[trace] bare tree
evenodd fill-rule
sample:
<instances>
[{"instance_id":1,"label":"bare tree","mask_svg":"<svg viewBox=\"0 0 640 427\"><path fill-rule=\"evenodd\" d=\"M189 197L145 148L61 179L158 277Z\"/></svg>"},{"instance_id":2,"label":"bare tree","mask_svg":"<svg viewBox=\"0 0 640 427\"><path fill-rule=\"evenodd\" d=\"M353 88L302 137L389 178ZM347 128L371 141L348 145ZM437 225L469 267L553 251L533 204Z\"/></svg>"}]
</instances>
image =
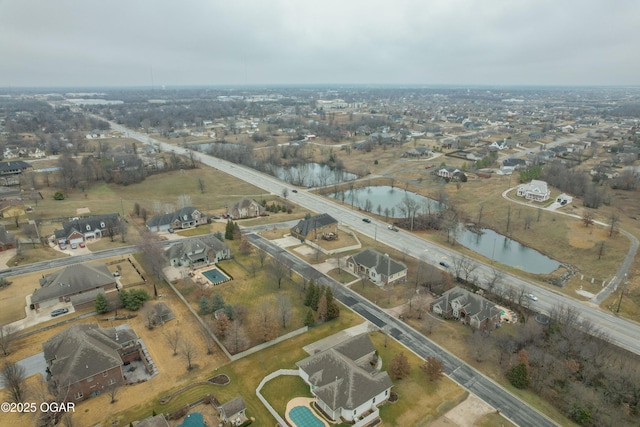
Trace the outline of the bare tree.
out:
<instances>
[{"instance_id":1,"label":"bare tree","mask_svg":"<svg viewBox=\"0 0 640 427\"><path fill-rule=\"evenodd\" d=\"M197 354L197 348L193 342L188 339L182 341L181 351L182 349L182 356L187 363L187 371L191 371L194 367L193 362Z\"/></svg>"},{"instance_id":2,"label":"bare tree","mask_svg":"<svg viewBox=\"0 0 640 427\"><path fill-rule=\"evenodd\" d=\"M17 329L13 326L8 324L0 327L0 352L1 350L4 357L10 354L14 343L17 337L16 335Z\"/></svg>"},{"instance_id":3,"label":"bare tree","mask_svg":"<svg viewBox=\"0 0 640 427\"><path fill-rule=\"evenodd\" d=\"M181 337L181 331L177 329L173 329L173 330L164 332L164 336L166 341L169 345L173 351L173 356L177 355L179 353L177 352Z\"/></svg>"},{"instance_id":4,"label":"bare tree","mask_svg":"<svg viewBox=\"0 0 640 427\"><path fill-rule=\"evenodd\" d=\"M424 364L420 366L420 368L430 381L437 381L442 378L443 374L443 363L438 359L434 357L427 357Z\"/></svg>"},{"instance_id":5,"label":"bare tree","mask_svg":"<svg viewBox=\"0 0 640 427\"><path fill-rule=\"evenodd\" d=\"M24 367L14 362L5 361L5 362L0 373L0 383L7 389L9 397L13 402L18 403L24 402L26 390L25 384L26 376L26 371Z\"/></svg>"},{"instance_id":6,"label":"bare tree","mask_svg":"<svg viewBox=\"0 0 640 427\"><path fill-rule=\"evenodd\" d=\"M116 398L119 391L121 387L121 384L117 383L116 383L108 387L108 393L110 397L110 403L112 404L116 402L117 400Z\"/></svg>"},{"instance_id":7,"label":"bare tree","mask_svg":"<svg viewBox=\"0 0 640 427\"><path fill-rule=\"evenodd\" d=\"M281 284L284 279L289 273L289 268L286 263L285 259L278 254L269 260L268 267L268 274L277 284L279 289L281 288Z\"/></svg>"},{"instance_id":8,"label":"bare tree","mask_svg":"<svg viewBox=\"0 0 640 427\"><path fill-rule=\"evenodd\" d=\"M203 178L202 177L198 177L198 185L202 195L205 191L205 183Z\"/></svg>"},{"instance_id":9,"label":"bare tree","mask_svg":"<svg viewBox=\"0 0 640 427\"><path fill-rule=\"evenodd\" d=\"M583 212L582 219L583 224L584 222L585 227L589 227L589 226L594 224L594 221L593 214L589 211L585 209Z\"/></svg>"},{"instance_id":10,"label":"bare tree","mask_svg":"<svg viewBox=\"0 0 640 427\"><path fill-rule=\"evenodd\" d=\"M206 326L201 324L199 328L199 335L204 343L207 351L207 355L213 354L215 347L215 342L210 332ZM209 324L209 322L206 323Z\"/></svg>"},{"instance_id":11,"label":"bare tree","mask_svg":"<svg viewBox=\"0 0 640 427\"><path fill-rule=\"evenodd\" d=\"M262 249L258 249L257 252L257 257L259 261L261 269L263 267L264 267L265 262L267 257L267 253L263 250Z\"/></svg>"},{"instance_id":12,"label":"bare tree","mask_svg":"<svg viewBox=\"0 0 640 427\"><path fill-rule=\"evenodd\" d=\"M619 219L619 218L614 212L609 219L610 221L609 237L611 237L616 229Z\"/></svg>"},{"instance_id":13,"label":"bare tree","mask_svg":"<svg viewBox=\"0 0 640 427\"><path fill-rule=\"evenodd\" d=\"M288 321L290 320L292 313L292 304L290 298L286 295L279 294L276 299L278 314L281 324L283 329L286 329Z\"/></svg>"},{"instance_id":14,"label":"bare tree","mask_svg":"<svg viewBox=\"0 0 640 427\"><path fill-rule=\"evenodd\" d=\"M500 285L503 279L504 275L501 271L495 268L492 268L491 271L492 272L490 276L487 276L485 282L486 290L491 293L495 293L496 287Z\"/></svg>"},{"instance_id":15,"label":"bare tree","mask_svg":"<svg viewBox=\"0 0 640 427\"><path fill-rule=\"evenodd\" d=\"M232 323L226 338L225 340L225 344L230 353L235 354L245 350L249 347L249 340L246 333L244 328L236 318Z\"/></svg>"},{"instance_id":16,"label":"bare tree","mask_svg":"<svg viewBox=\"0 0 640 427\"><path fill-rule=\"evenodd\" d=\"M438 325L439 321L437 318L435 318L432 314L428 314L424 316L424 322L428 336L432 334L434 328Z\"/></svg>"},{"instance_id":17,"label":"bare tree","mask_svg":"<svg viewBox=\"0 0 640 427\"><path fill-rule=\"evenodd\" d=\"M187 194L181 194L178 198L177 205L179 209L186 207L193 205L192 204L191 196Z\"/></svg>"},{"instance_id":18,"label":"bare tree","mask_svg":"<svg viewBox=\"0 0 640 427\"><path fill-rule=\"evenodd\" d=\"M121 241L122 243L126 243L126 239L128 234L128 222L123 218L121 218L119 222L119 226Z\"/></svg>"},{"instance_id":19,"label":"bare tree","mask_svg":"<svg viewBox=\"0 0 640 427\"><path fill-rule=\"evenodd\" d=\"M254 326L257 332L265 342L269 341L277 337L278 333L278 323L274 315L273 303L268 299L263 299L256 308L254 312Z\"/></svg>"},{"instance_id":20,"label":"bare tree","mask_svg":"<svg viewBox=\"0 0 640 427\"><path fill-rule=\"evenodd\" d=\"M289 194L288 188L284 187L282 190L282 197L286 200Z\"/></svg>"},{"instance_id":21,"label":"bare tree","mask_svg":"<svg viewBox=\"0 0 640 427\"><path fill-rule=\"evenodd\" d=\"M156 233L144 229L141 233L141 238L139 244L137 245L140 253L141 253L144 263L147 268L156 279L160 279L162 271L166 264L166 260L164 251L159 243L159 238Z\"/></svg>"}]
</instances>

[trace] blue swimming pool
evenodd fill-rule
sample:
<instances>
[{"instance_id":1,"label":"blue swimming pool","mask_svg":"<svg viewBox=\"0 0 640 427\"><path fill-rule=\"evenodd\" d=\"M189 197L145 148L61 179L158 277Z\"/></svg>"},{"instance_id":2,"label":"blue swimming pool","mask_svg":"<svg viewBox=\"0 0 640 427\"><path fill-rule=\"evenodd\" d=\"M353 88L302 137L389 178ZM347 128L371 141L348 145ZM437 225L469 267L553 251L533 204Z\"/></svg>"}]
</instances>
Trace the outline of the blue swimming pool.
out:
<instances>
[{"instance_id":1,"label":"blue swimming pool","mask_svg":"<svg viewBox=\"0 0 640 427\"><path fill-rule=\"evenodd\" d=\"M211 284L215 285L226 281L230 278L227 276L218 269L214 268L215 269L208 270L201 273L211 282Z\"/></svg>"},{"instance_id":2,"label":"blue swimming pool","mask_svg":"<svg viewBox=\"0 0 640 427\"><path fill-rule=\"evenodd\" d=\"M296 425L298 427L324 427L324 423L315 416L308 407L302 406L296 406L290 410L289 415L291 419Z\"/></svg>"},{"instance_id":3,"label":"blue swimming pool","mask_svg":"<svg viewBox=\"0 0 640 427\"><path fill-rule=\"evenodd\" d=\"M177 427L206 427L202 414L198 413L197 411L186 416L184 422Z\"/></svg>"}]
</instances>

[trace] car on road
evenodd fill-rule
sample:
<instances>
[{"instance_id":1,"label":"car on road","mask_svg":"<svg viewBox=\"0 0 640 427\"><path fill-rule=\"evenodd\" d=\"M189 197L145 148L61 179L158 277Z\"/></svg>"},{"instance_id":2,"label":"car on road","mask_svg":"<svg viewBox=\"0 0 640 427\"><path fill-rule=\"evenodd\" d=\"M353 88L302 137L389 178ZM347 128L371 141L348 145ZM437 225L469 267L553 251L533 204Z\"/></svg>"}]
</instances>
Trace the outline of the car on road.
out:
<instances>
[{"instance_id":1,"label":"car on road","mask_svg":"<svg viewBox=\"0 0 640 427\"><path fill-rule=\"evenodd\" d=\"M527 294L526 297L531 300L533 301L537 301L538 299L538 297L533 294Z\"/></svg>"},{"instance_id":2,"label":"car on road","mask_svg":"<svg viewBox=\"0 0 640 427\"><path fill-rule=\"evenodd\" d=\"M71 249L77 249L78 246L77 243L71 243Z\"/></svg>"},{"instance_id":3,"label":"car on road","mask_svg":"<svg viewBox=\"0 0 640 427\"><path fill-rule=\"evenodd\" d=\"M445 261L441 261L440 260L439 265L445 268L449 268L448 262L447 264Z\"/></svg>"},{"instance_id":4,"label":"car on road","mask_svg":"<svg viewBox=\"0 0 640 427\"><path fill-rule=\"evenodd\" d=\"M371 220L368 218L363 218L362 221L366 223L371 223Z\"/></svg>"},{"instance_id":5,"label":"car on road","mask_svg":"<svg viewBox=\"0 0 640 427\"><path fill-rule=\"evenodd\" d=\"M297 189L293 189L292 192L294 193L298 193L298 190Z\"/></svg>"},{"instance_id":6,"label":"car on road","mask_svg":"<svg viewBox=\"0 0 640 427\"><path fill-rule=\"evenodd\" d=\"M56 309L51 312L51 317L55 317L60 315L68 313L68 308L59 308L61 309Z\"/></svg>"},{"instance_id":7,"label":"car on road","mask_svg":"<svg viewBox=\"0 0 640 427\"><path fill-rule=\"evenodd\" d=\"M390 225L389 224L388 229L392 231L397 232L399 231L398 228L397 229L394 225Z\"/></svg>"}]
</instances>

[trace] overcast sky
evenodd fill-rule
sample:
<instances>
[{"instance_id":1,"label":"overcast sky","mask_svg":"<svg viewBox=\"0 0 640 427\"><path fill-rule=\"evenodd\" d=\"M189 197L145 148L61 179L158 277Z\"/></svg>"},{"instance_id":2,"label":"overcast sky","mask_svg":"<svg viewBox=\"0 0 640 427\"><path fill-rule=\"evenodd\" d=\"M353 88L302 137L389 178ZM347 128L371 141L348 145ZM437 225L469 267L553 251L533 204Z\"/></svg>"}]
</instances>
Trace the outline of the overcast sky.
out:
<instances>
[{"instance_id":1,"label":"overcast sky","mask_svg":"<svg viewBox=\"0 0 640 427\"><path fill-rule=\"evenodd\" d=\"M640 85L640 0L224 0L0 0L0 87L25 86L138 86L280 84L326 84L585 85Z\"/></svg>"}]
</instances>

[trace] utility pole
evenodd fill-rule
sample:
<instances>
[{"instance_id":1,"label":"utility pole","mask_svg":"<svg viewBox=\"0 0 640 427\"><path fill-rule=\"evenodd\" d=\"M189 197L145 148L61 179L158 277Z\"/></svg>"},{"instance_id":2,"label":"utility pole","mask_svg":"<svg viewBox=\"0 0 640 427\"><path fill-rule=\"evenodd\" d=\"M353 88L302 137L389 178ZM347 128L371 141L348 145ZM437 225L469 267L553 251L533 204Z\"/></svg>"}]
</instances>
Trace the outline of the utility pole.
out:
<instances>
[{"instance_id":1,"label":"utility pole","mask_svg":"<svg viewBox=\"0 0 640 427\"><path fill-rule=\"evenodd\" d=\"M625 277L623 282L622 284L621 293L616 312L619 313L625 289L626 289L628 282L627 278L627 274L625 272Z\"/></svg>"}]
</instances>

